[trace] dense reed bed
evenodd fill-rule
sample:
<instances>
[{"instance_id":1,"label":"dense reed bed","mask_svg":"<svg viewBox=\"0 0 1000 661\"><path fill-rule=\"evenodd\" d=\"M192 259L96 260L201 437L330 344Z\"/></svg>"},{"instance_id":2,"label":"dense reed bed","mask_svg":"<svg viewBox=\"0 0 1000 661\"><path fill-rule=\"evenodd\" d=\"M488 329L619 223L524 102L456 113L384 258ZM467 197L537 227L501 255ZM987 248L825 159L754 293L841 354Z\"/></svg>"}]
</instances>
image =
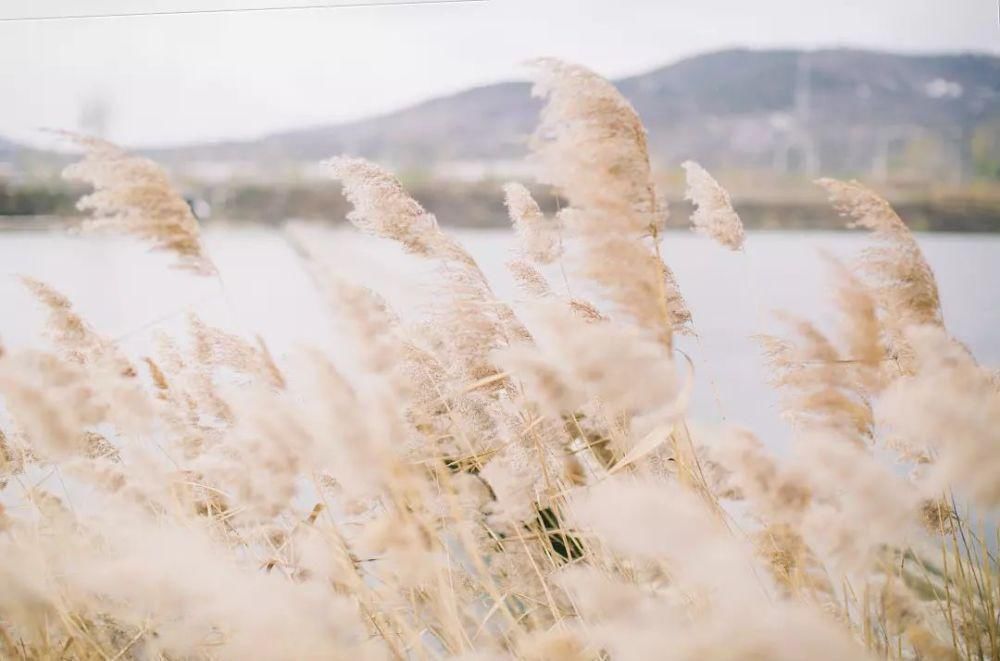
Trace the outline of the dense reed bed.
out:
<instances>
[{"instance_id":1,"label":"dense reed bed","mask_svg":"<svg viewBox=\"0 0 1000 661\"><path fill-rule=\"evenodd\" d=\"M350 365L311 350L277 363L249 328L223 332L192 317L187 337L160 337L155 352L132 356L91 328L65 297L41 281L24 281L50 315L48 348L0 356L0 657L32 659L862 659L991 659L1000 653L996 507L1000 502L1000 392L996 378L947 333L933 274L905 225L886 202L858 183L820 180L836 209L871 233L871 246L857 265L830 261L829 303L840 322L832 331L786 311L779 320L785 332L760 338L796 439L790 452L778 454L736 421L695 433L685 407L697 372L674 344L675 335L699 333L678 283L659 251L667 209L654 190L643 124L615 87L582 67L545 59L535 63L536 91L546 102L531 148L540 176L567 204L548 218L520 184L506 186L505 195L520 247L509 265L527 300L516 308L497 298L476 262L388 172L365 160L337 157L327 165L355 209L348 218L360 231L391 241L434 266L435 306L416 318L400 318L378 294L319 258L308 240L288 232L350 347ZM197 223L157 165L95 140L79 139L88 156L67 173L96 187L81 203L93 214L90 224L133 234L172 254L191 277L220 278L199 238ZM686 163L694 227L741 259L754 252L726 191L698 164Z\"/></svg>"}]
</instances>

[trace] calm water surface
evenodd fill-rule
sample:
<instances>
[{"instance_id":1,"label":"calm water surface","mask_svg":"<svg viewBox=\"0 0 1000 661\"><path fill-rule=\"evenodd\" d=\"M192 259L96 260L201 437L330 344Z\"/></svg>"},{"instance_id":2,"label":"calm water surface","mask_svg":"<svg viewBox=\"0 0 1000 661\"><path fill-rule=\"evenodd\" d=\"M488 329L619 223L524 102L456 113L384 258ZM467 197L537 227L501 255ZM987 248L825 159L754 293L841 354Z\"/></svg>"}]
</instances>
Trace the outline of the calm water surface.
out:
<instances>
[{"instance_id":1,"label":"calm water surface","mask_svg":"<svg viewBox=\"0 0 1000 661\"><path fill-rule=\"evenodd\" d=\"M299 345L317 345L342 358L351 349L339 340L332 312L311 285L309 277L281 232L272 229L210 229L206 235L208 250L222 273L221 280L197 278L168 268L168 256L147 253L143 246L128 240L34 232L0 233L0 310L0 338L8 348L39 346L44 315L16 280L19 273L42 279L69 296L92 325L136 353L144 351L156 331L181 332L185 313L192 310L210 322L237 332L262 335L280 360L288 358ZM849 259L867 243L866 235L853 233L750 232L745 253L731 253L696 235L680 231L666 235L663 249L693 313L698 338L685 338L680 345L693 357L697 372L691 419L710 426L724 420L749 427L777 443L789 434L778 415L775 394L768 388L754 334L780 331L771 311L785 309L827 325L834 320L827 265L820 251ZM952 333L969 346L983 365L1000 366L1000 236L925 234L918 237L939 282L946 322ZM377 241L361 237L349 229L309 229L304 234L332 265L381 291L404 315L419 314L431 296L433 275L421 262ZM504 268L513 244L508 231L464 231L458 235L480 263L499 296L517 303L521 298Z\"/></svg>"}]
</instances>

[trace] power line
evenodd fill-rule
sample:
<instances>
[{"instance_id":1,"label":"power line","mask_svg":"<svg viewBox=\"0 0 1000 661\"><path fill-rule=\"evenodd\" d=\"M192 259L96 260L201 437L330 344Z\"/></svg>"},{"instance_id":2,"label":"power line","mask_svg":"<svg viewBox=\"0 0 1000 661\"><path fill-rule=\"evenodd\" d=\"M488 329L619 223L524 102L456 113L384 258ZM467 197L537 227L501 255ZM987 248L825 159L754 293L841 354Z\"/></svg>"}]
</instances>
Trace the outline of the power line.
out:
<instances>
[{"instance_id":1,"label":"power line","mask_svg":"<svg viewBox=\"0 0 1000 661\"><path fill-rule=\"evenodd\" d=\"M370 0L366 2L338 3L319 3L283 6L279 5L258 7L201 9L93 14L65 15L41 15L18 17L0 17L0 23L15 22L33 22L75 20L159 16L178 16L212 14L297 11L328 9L343 9L361 7L377 7L458 4L466 4L487 2L490 0Z\"/></svg>"}]
</instances>

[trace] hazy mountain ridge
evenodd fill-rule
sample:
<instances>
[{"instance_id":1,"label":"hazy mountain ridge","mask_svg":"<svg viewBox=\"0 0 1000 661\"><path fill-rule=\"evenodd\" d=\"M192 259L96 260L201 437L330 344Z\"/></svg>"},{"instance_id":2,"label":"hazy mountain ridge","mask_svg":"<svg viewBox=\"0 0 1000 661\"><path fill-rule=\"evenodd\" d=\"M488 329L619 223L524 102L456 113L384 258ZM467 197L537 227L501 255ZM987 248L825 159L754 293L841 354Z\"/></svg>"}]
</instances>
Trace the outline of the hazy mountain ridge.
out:
<instances>
[{"instance_id":1,"label":"hazy mountain ridge","mask_svg":"<svg viewBox=\"0 0 1000 661\"><path fill-rule=\"evenodd\" d=\"M757 169L807 173L897 175L927 178L969 179L972 175L1000 176L1000 57L982 54L906 55L843 49L815 51L777 50L728 50L696 56L614 83L631 100L648 128L652 158L662 166L673 166L690 157L712 168ZM207 163L245 163L262 172L291 163L313 162L341 153L365 156L398 168L444 169L447 164L508 161L523 158L541 106L525 82L506 82L474 88L361 121L277 133L256 140L232 141L146 150L149 155L179 169ZM0 161L12 161L28 151L0 138Z\"/></svg>"},{"instance_id":2,"label":"hazy mountain ridge","mask_svg":"<svg viewBox=\"0 0 1000 661\"><path fill-rule=\"evenodd\" d=\"M693 57L647 73L614 82L632 102L649 130L652 157L663 165L673 165L691 157L711 167L759 168L816 173L911 171L916 175L971 174L977 167L974 140L987 141L987 157L1000 125L1000 57L988 55L902 55L853 50L797 51L730 50ZM528 83L508 82L476 88L361 121L275 134L258 140L220 143L151 151L166 161L315 161L341 152L364 156L400 167L416 167L458 161L492 161L519 158L525 154L527 139L536 124L540 102L531 97Z\"/></svg>"},{"instance_id":3,"label":"hazy mountain ridge","mask_svg":"<svg viewBox=\"0 0 1000 661\"><path fill-rule=\"evenodd\" d=\"M694 158L718 174L737 202L747 227L841 227L810 180L819 175L862 178L888 197L915 228L962 231L1000 231L1000 57L988 55L900 55L861 51L730 50L693 57L647 73L615 81L645 122L663 193L675 203L684 196L680 162ZM277 133L260 139L143 150L167 166L186 196L207 200L217 217L276 223L286 218L339 219L347 210L339 190L319 175L318 162L336 154L368 156L402 174L410 191L448 223L475 227L507 223L497 178L531 180L524 161L541 106L527 82L507 82L474 88L362 121ZM58 180L58 171L75 156L20 147L0 138L0 216L71 215L79 191Z\"/></svg>"}]
</instances>

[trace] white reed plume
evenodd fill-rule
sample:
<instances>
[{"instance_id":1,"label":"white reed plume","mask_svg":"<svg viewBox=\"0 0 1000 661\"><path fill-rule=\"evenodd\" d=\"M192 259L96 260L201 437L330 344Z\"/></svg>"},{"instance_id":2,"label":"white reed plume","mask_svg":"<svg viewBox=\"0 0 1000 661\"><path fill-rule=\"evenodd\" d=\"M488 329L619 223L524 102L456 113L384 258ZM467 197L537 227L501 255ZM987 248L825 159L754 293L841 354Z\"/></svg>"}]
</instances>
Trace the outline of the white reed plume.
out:
<instances>
[{"instance_id":1,"label":"white reed plume","mask_svg":"<svg viewBox=\"0 0 1000 661\"><path fill-rule=\"evenodd\" d=\"M695 205L696 209L691 218L691 222L695 229L707 235L722 245L732 250L740 250L743 246L745 238L742 222L733 208L729 194L702 166L693 161L681 163L686 172L687 187L684 197Z\"/></svg>"},{"instance_id":2,"label":"white reed plume","mask_svg":"<svg viewBox=\"0 0 1000 661\"><path fill-rule=\"evenodd\" d=\"M163 169L150 159L129 154L113 144L99 139L69 133L65 134L86 152L83 160L69 166L64 171L64 178L87 182L95 191L79 199L78 208L91 213L91 218L83 224L86 229L109 229L132 235L150 243L157 249L173 253L177 257L177 267L202 275L215 275L216 269L202 247L198 222L186 201L177 193Z\"/></svg>"}]
</instances>

